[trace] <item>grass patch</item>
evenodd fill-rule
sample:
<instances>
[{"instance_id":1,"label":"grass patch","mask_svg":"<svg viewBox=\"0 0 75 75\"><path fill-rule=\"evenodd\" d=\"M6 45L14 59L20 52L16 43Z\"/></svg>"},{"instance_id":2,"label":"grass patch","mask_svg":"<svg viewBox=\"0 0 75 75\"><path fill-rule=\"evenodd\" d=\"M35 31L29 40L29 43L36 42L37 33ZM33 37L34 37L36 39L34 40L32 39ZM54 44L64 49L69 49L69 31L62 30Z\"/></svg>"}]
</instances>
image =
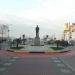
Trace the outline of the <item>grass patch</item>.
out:
<instances>
[{"instance_id":1,"label":"grass patch","mask_svg":"<svg viewBox=\"0 0 75 75\"><path fill-rule=\"evenodd\" d=\"M11 49L14 49L19 50L23 48L24 47L11 47Z\"/></svg>"},{"instance_id":2,"label":"grass patch","mask_svg":"<svg viewBox=\"0 0 75 75\"><path fill-rule=\"evenodd\" d=\"M61 50L65 48L59 47L60 48L54 47L50 47L54 50Z\"/></svg>"}]
</instances>

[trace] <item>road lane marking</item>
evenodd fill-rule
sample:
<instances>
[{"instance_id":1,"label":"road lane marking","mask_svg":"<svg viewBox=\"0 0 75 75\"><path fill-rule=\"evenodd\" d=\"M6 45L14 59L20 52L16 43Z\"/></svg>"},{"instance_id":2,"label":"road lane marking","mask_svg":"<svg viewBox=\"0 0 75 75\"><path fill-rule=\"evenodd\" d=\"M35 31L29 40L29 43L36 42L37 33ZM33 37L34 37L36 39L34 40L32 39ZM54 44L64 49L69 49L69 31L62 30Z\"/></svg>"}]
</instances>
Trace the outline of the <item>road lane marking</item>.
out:
<instances>
[{"instance_id":1,"label":"road lane marking","mask_svg":"<svg viewBox=\"0 0 75 75\"><path fill-rule=\"evenodd\" d=\"M58 63L62 63L61 62L60 60L54 60L54 62Z\"/></svg>"},{"instance_id":2,"label":"road lane marking","mask_svg":"<svg viewBox=\"0 0 75 75\"><path fill-rule=\"evenodd\" d=\"M13 63L4 63L6 64L2 64L5 66L9 66Z\"/></svg>"},{"instance_id":3,"label":"road lane marking","mask_svg":"<svg viewBox=\"0 0 75 75\"><path fill-rule=\"evenodd\" d=\"M75 72L75 69L70 65L66 62L65 61L65 60L60 58L61 61L69 68L74 72Z\"/></svg>"},{"instance_id":4,"label":"road lane marking","mask_svg":"<svg viewBox=\"0 0 75 75\"><path fill-rule=\"evenodd\" d=\"M59 58L55 57L50 57L54 60L57 60Z\"/></svg>"},{"instance_id":5,"label":"road lane marking","mask_svg":"<svg viewBox=\"0 0 75 75\"><path fill-rule=\"evenodd\" d=\"M0 68L0 71L5 71L7 69L5 68Z\"/></svg>"},{"instance_id":6,"label":"road lane marking","mask_svg":"<svg viewBox=\"0 0 75 75\"><path fill-rule=\"evenodd\" d=\"M65 65L61 63L57 64L58 67L65 67Z\"/></svg>"},{"instance_id":7,"label":"road lane marking","mask_svg":"<svg viewBox=\"0 0 75 75\"><path fill-rule=\"evenodd\" d=\"M66 73L72 73L70 70L66 69L60 69L61 72Z\"/></svg>"},{"instance_id":8,"label":"road lane marking","mask_svg":"<svg viewBox=\"0 0 75 75\"><path fill-rule=\"evenodd\" d=\"M20 58L18 57L12 57L15 59L16 58Z\"/></svg>"},{"instance_id":9,"label":"road lane marking","mask_svg":"<svg viewBox=\"0 0 75 75\"><path fill-rule=\"evenodd\" d=\"M8 60L12 62L16 60L14 59L10 59L12 60Z\"/></svg>"}]
</instances>

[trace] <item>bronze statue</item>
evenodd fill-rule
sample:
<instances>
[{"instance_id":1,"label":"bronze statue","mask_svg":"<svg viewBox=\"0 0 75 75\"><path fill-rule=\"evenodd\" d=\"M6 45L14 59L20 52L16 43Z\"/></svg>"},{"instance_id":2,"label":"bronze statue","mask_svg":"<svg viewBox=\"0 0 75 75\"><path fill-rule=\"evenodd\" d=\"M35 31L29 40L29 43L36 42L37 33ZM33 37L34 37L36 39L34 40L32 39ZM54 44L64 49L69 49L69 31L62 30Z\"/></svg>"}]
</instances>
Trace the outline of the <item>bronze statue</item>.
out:
<instances>
[{"instance_id":1,"label":"bronze statue","mask_svg":"<svg viewBox=\"0 0 75 75\"><path fill-rule=\"evenodd\" d=\"M36 31L36 36L39 36L39 28L37 24Z\"/></svg>"},{"instance_id":2,"label":"bronze statue","mask_svg":"<svg viewBox=\"0 0 75 75\"><path fill-rule=\"evenodd\" d=\"M36 46L40 46L40 40L39 33L39 29L38 24L35 29L36 31L36 36L34 40L34 45Z\"/></svg>"}]
</instances>

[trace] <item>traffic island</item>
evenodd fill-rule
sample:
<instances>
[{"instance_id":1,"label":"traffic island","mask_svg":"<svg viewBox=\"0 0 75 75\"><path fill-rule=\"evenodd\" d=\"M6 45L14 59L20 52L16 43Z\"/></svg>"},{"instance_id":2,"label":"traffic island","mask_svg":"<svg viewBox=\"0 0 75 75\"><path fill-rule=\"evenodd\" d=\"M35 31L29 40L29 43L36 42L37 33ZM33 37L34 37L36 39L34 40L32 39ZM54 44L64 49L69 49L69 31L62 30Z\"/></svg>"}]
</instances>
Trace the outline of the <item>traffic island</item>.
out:
<instances>
[{"instance_id":1,"label":"traffic island","mask_svg":"<svg viewBox=\"0 0 75 75\"><path fill-rule=\"evenodd\" d=\"M64 48L60 47L59 48L55 47L51 47L50 46L51 50L46 50L40 49L38 46L39 49L37 51L37 47L33 46L35 47L35 51L34 49L29 50L27 49L28 50L24 49L25 50L21 49L23 50L20 49L24 47L20 47L18 48L14 47L11 49L7 50L7 51L19 53L28 53L31 54L29 53L36 54L46 54L44 53L49 54L55 54L62 53L70 51L71 50L65 50Z\"/></svg>"},{"instance_id":2,"label":"traffic island","mask_svg":"<svg viewBox=\"0 0 75 75\"><path fill-rule=\"evenodd\" d=\"M11 50L6 50L8 51L17 53L21 54L25 54L23 53L28 54L50 54L53 55L51 54L56 54L68 52L71 50L63 50L51 51L30 51L24 50L26 51L22 50L17 50L9 49Z\"/></svg>"}]
</instances>

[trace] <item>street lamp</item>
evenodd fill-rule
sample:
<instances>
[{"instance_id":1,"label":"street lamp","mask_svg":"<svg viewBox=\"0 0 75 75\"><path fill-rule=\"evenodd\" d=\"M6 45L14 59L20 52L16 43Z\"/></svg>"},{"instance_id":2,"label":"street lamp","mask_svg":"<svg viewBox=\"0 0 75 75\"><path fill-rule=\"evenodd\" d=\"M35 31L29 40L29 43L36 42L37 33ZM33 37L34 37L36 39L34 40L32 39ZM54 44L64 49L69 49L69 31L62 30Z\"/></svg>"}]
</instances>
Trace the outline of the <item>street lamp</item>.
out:
<instances>
[{"instance_id":1,"label":"street lamp","mask_svg":"<svg viewBox=\"0 0 75 75\"><path fill-rule=\"evenodd\" d=\"M7 34L8 40L7 38L8 46L8 50L10 47L10 42L11 44L10 40L10 36L9 32L10 32L9 26L11 25L13 24L11 24L9 25L8 26L8 36Z\"/></svg>"}]
</instances>

